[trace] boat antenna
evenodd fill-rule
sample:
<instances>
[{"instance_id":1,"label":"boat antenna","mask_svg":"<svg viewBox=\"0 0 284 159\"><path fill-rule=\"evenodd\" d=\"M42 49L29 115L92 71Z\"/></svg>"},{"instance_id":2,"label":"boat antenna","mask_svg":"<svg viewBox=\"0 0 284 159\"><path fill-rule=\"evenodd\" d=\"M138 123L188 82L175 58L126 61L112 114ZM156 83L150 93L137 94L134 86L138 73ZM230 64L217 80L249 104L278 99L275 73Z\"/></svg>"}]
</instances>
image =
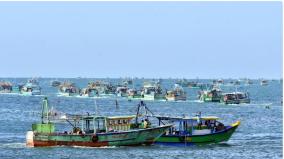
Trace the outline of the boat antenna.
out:
<instances>
[{"instance_id":1,"label":"boat antenna","mask_svg":"<svg viewBox=\"0 0 284 159\"><path fill-rule=\"evenodd\" d=\"M148 108L144 102L144 101L141 100L139 104L138 105L136 116L136 117L135 121L137 125L138 123L138 117L140 113L140 112L142 109L143 107L145 111L145 115L147 116L148 119L148 111L153 117L154 115L154 113L148 109Z\"/></svg>"},{"instance_id":2,"label":"boat antenna","mask_svg":"<svg viewBox=\"0 0 284 159\"><path fill-rule=\"evenodd\" d=\"M99 114L98 109L98 107L96 99L94 100L95 106L95 115L98 115Z\"/></svg>"}]
</instances>

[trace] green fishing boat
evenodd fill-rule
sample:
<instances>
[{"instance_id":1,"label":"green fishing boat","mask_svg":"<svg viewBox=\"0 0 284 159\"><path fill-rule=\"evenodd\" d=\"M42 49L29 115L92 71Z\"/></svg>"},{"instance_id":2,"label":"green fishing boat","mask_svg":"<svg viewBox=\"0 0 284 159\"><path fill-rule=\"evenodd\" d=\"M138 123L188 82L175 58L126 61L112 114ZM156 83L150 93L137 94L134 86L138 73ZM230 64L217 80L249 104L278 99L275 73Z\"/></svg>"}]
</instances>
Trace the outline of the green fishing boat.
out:
<instances>
[{"instance_id":1,"label":"green fishing boat","mask_svg":"<svg viewBox=\"0 0 284 159\"><path fill-rule=\"evenodd\" d=\"M115 91L116 91L116 87L114 87L111 83L103 81L98 80L98 81L93 82L89 82L88 84L88 88L92 90L92 95L96 96L97 97L114 97L116 96Z\"/></svg>"},{"instance_id":2,"label":"green fishing boat","mask_svg":"<svg viewBox=\"0 0 284 159\"><path fill-rule=\"evenodd\" d=\"M55 117L59 113L51 113L48 108L48 101L46 97L43 101L42 110L42 121L39 123L32 124L32 131L28 131L26 136L26 140L27 146L33 147L56 146L86 146L90 147L113 146L121 146L144 145L150 145L154 143L165 131L169 129L172 125L165 125L153 127L154 126L142 127L137 127L139 124L137 118L139 117L134 115L126 116L114 116L106 117L108 116L86 115L70 115L66 114ZM57 131L55 126L57 122L62 124L63 122L72 126L71 131ZM135 123L130 122L136 117Z\"/></svg>"},{"instance_id":3,"label":"green fishing boat","mask_svg":"<svg viewBox=\"0 0 284 159\"><path fill-rule=\"evenodd\" d=\"M240 120L230 125L226 126L218 121L218 117L211 116L203 117L173 117L159 116L155 116L158 118L160 126L164 123L171 123L175 125L167 131L155 142L156 144L171 145L179 146L180 145L187 145L185 146L196 145L209 144L223 142L228 141L240 124Z\"/></svg>"},{"instance_id":4,"label":"green fishing boat","mask_svg":"<svg viewBox=\"0 0 284 159\"><path fill-rule=\"evenodd\" d=\"M221 97L222 93L222 92L218 87L217 89L216 87L212 89L208 91L209 90L199 92L199 100L203 102L220 102Z\"/></svg>"},{"instance_id":5,"label":"green fishing boat","mask_svg":"<svg viewBox=\"0 0 284 159\"><path fill-rule=\"evenodd\" d=\"M133 89L128 89L127 94L128 99L141 99L142 98L141 93L142 92L137 91L139 90Z\"/></svg>"},{"instance_id":6,"label":"green fishing boat","mask_svg":"<svg viewBox=\"0 0 284 159\"><path fill-rule=\"evenodd\" d=\"M159 84L155 82L145 82L143 88L141 92L141 97L142 95L143 100L165 100L165 94L164 94L160 84Z\"/></svg>"}]
</instances>

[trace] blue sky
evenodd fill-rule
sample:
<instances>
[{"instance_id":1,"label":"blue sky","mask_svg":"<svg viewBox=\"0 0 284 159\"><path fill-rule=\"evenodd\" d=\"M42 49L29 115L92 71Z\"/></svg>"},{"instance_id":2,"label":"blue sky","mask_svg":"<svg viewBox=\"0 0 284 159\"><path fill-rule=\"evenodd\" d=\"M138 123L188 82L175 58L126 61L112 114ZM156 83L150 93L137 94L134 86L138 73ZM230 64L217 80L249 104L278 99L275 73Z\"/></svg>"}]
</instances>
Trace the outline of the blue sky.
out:
<instances>
[{"instance_id":1,"label":"blue sky","mask_svg":"<svg viewBox=\"0 0 284 159\"><path fill-rule=\"evenodd\" d=\"M276 2L0 2L0 44L1 66L0 77L30 77L34 76L49 77L142 77L157 78L161 77L210 78L235 78L242 77L257 78L261 77L268 78L282 78L282 2Z\"/></svg>"}]
</instances>

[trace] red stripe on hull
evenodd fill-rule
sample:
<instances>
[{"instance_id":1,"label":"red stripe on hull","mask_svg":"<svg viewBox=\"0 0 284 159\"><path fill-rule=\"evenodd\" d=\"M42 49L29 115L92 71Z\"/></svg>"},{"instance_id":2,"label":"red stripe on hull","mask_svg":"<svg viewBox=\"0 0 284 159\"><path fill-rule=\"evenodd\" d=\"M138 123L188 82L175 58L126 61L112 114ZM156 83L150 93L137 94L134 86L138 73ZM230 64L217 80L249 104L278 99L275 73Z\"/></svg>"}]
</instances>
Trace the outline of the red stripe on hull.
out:
<instances>
[{"instance_id":1,"label":"red stripe on hull","mask_svg":"<svg viewBox=\"0 0 284 159\"><path fill-rule=\"evenodd\" d=\"M96 147L109 146L108 142L84 142L68 141L34 141L33 145L34 147L38 147L55 146L79 146Z\"/></svg>"}]
</instances>

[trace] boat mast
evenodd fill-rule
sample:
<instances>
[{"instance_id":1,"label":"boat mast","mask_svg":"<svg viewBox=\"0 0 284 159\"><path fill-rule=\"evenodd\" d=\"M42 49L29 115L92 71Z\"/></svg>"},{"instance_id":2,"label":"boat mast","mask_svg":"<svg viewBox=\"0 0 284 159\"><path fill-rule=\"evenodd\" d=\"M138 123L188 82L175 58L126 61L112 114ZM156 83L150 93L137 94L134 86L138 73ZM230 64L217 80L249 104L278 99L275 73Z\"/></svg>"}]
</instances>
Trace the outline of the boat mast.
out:
<instances>
[{"instance_id":1,"label":"boat mast","mask_svg":"<svg viewBox=\"0 0 284 159\"><path fill-rule=\"evenodd\" d=\"M42 117L41 115L42 120L42 124L45 124L46 123L45 118L47 121L48 122L49 122L48 109L48 100L46 96L43 100L42 109Z\"/></svg>"}]
</instances>

